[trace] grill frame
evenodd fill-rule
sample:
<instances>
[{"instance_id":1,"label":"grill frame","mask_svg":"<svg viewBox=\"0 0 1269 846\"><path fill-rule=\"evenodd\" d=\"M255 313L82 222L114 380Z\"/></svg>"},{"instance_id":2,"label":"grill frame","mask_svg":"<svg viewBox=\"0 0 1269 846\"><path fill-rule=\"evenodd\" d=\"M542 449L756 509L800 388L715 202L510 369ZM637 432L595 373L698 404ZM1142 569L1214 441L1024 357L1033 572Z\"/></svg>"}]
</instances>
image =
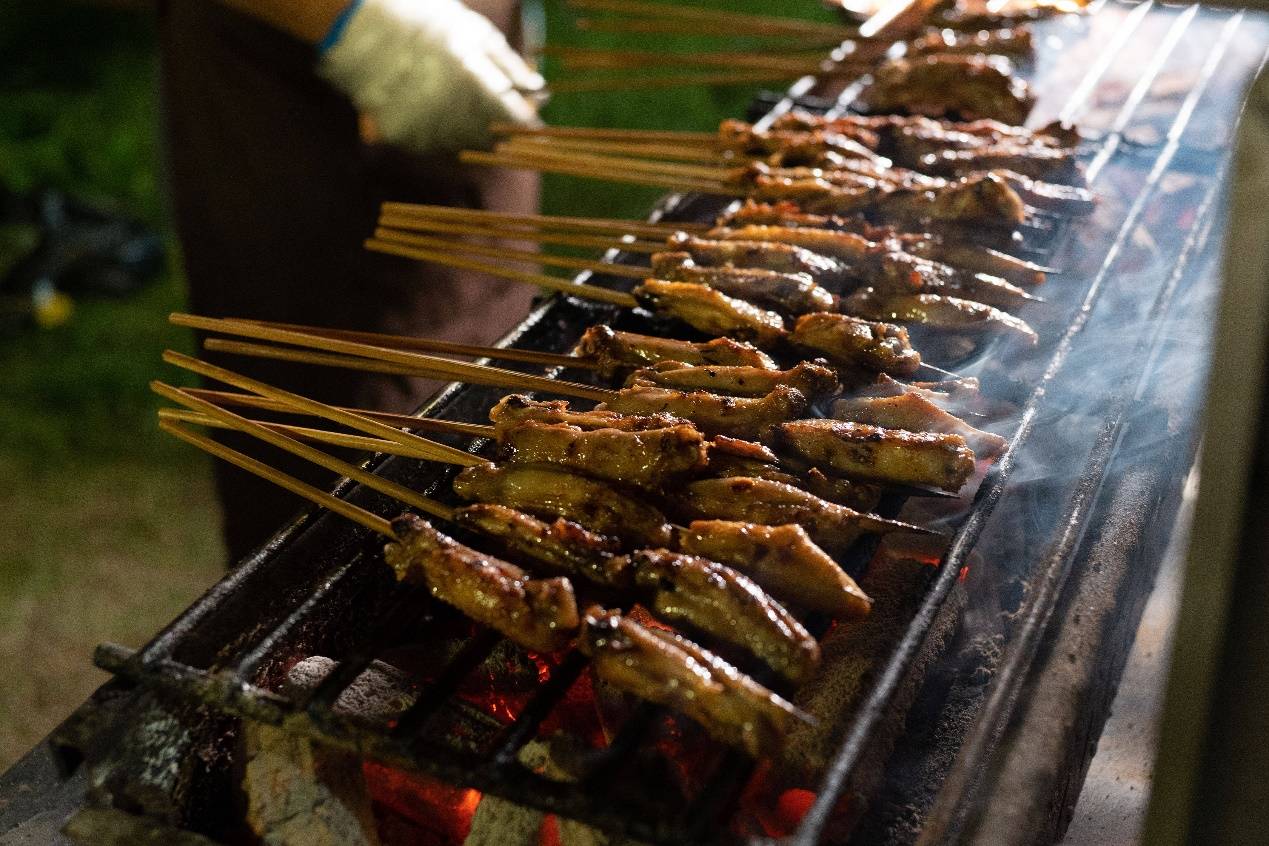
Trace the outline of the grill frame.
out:
<instances>
[{"instance_id":1,"label":"grill frame","mask_svg":"<svg viewBox=\"0 0 1269 846\"><path fill-rule=\"evenodd\" d=\"M515 751L533 736L554 701L585 668L576 652L557 670L487 761L420 747L349 725L330 711L336 696L375 658L383 644L378 637L360 646L306 699L293 701L252 684L282 644L297 636L319 606L359 594L362 565L374 559L370 534L312 509L282 531L137 653L104 645L94 657L98 665L134 682L158 688L239 716L290 727L323 742L352 749L369 757L653 841L683 843L708 841L710 829L746 780L751 766L737 753L727 753L718 767L725 777L712 783L680 821L636 819L592 791L545 780L515 764ZM1079 336L1103 294L1120 252L1177 157L1185 154L1183 133L1223 54L1220 42L1212 48L1211 73L1190 93L1133 204L1028 399L1005 454L982 483L927 590L923 604L878 673L880 679L856 711L821 783L818 798L789 844L814 844L824 833L834 806L845 792L956 585L958 574L1004 493L1022 448L1026 445ZM1107 405L1101 433L1069 509L1068 530L1043 565L1060 589L1112 460L1133 395L1124 394ZM501 343L548 351L566 351L579 328L601 319L628 325L632 318L613 309L555 296L538 307ZM190 653L215 654L233 641L215 633L235 627L235 613L259 606L250 595L272 585L304 594L296 609L272 626L248 612L237 636L248 645L230 670L186 657ZM1033 600L1015 659L1011 657L998 700L987 715L995 722L1007 717L1008 685L1020 683L1057 599L1055 591ZM1094 178L1117 156L1142 154L1124 136L1154 80L1144 73L1089 165ZM467 420L488 407L489 389L450 386L422 411L431 415ZM444 487L449 474L411 470L405 460L375 457L366 466L432 493ZM716 204L704 198L675 195L662 200L651 219L699 219ZM487 634L431 688L447 696L497 638ZM632 735L615 738L614 766L637 744L660 710L645 705L632 722ZM330 565L309 566L305 588L295 584L286 565L329 538L338 540L321 557ZM1111 53L1092 67L1062 115L1076 115L1116 56ZM395 512L385 499L344 480L336 492L381 514ZM419 595L400 590L378 635L387 641ZM806 78L797 82L769 114L768 121L812 93L816 80ZM1153 307L1159 314L1168 309L1189 261L1162 283ZM1151 2L1136 9L1119 45L1130 43L1135 28L1150 15ZM1201 11L1179 12L1173 47ZM860 548L847 564L861 569L872 551ZM1147 357L1160 338L1147 336L1137 344ZM1217 174L1204 205L1211 205L1222 182ZM1242 13L1231 13L1230 39L1243 19ZM855 97L850 88L837 97L838 109ZM1050 244L1062 243L1066 225L1057 226ZM1158 74L1169 56L1165 50L1149 74ZM972 741L985 754L990 744ZM1195 233L1206 224L1198 217Z\"/></svg>"}]
</instances>

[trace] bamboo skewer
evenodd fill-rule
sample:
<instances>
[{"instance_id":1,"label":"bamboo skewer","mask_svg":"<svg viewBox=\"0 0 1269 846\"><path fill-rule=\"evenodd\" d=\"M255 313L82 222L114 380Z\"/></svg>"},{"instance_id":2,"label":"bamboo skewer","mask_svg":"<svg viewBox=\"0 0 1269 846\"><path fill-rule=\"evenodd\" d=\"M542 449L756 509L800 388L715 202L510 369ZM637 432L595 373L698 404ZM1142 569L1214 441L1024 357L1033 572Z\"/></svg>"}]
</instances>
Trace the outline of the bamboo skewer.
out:
<instances>
[{"instance_id":1,"label":"bamboo skewer","mask_svg":"<svg viewBox=\"0 0 1269 846\"><path fill-rule=\"evenodd\" d=\"M629 155L652 159L660 159L690 162L720 164L728 151L717 145L680 144L639 140L603 139L591 139L579 137L526 134L511 134L512 139L520 141L525 150L533 150L532 144L540 145L542 149L579 151L589 153ZM669 228L669 232L684 228L679 226Z\"/></svg>"},{"instance_id":2,"label":"bamboo skewer","mask_svg":"<svg viewBox=\"0 0 1269 846\"><path fill-rule=\"evenodd\" d=\"M204 414L224 424L226 428L240 431L310 462L393 498L408 506L446 520L452 519L454 512L453 508L421 495L407 487L323 452L296 439L257 422L248 419L161 382L153 381L150 387L160 396ZM485 464L486 460L478 458L476 463ZM463 466L472 466L468 460Z\"/></svg>"},{"instance_id":3,"label":"bamboo skewer","mask_svg":"<svg viewBox=\"0 0 1269 846\"><path fill-rule=\"evenodd\" d=\"M316 442L349 449L398 455L403 454L395 442L365 436L342 433L333 431L252 419L252 422L278 433L298 440ZM184 409L162 408L158 411L158 419L229 430L238 430L234 426L225 421L204 412Z\"/></svg>"},{"instance_id":4,"label":"bamboo skewer","mask_svg":"<svg viewBox=\"0 0 1269 846\"><path fill-rule=\"evenodd\" d=\"M700 86L722 86L784 82L800 75L783 72L763 70L724 71L666 74L651 76L624 75L611 77L579 78L552 81L550 89L553 94L585 93L634 90L657 90L666 88Z\"/></svg>"},{"instance_id":5,"label":"bamboo skewer","mask_svg":"<svg viewBox=\"0 0 1269 846\"><path fill-rule=\"evenodd\" d=\"M717 132L707 131L661 130L643 129L587 127L575 126L545 126L535 127L506 123L496 123L491 125L491 132L496 136L523 135L569 138L621 140L626 141L661 141L678 144L697 143L716 143L718 139Z\"/></svg>"},{"instance_id":6,"label":"bamboo skewer","mask_svg":"<svg viewBox=\"0 0 1269 846\"><path fill-rule=\"evenodd\" d=\"M168 420L159 420L160 429L202 450L331 511L347 518L383 536L395 539L395 535L388 520L312 486L200 434Z\"/></svg>"},{"instance_id":7,"label":"bamboo skewer","mask_svg":"<svg viewBox=\"0 0 1269 846\"><path fill-rule=\"evenodd\" d=\"M421 375L425 372L434 378L441 378L506 388L545 392L603 402L615 397L615 391L482 365L336 339L277 329L244 321L203 317L175 312L169 318L173 324L201 330L295 346L307 347L417 367ZM272 395L251 385L236 384L241 388L267 396ZM222 369L198 361L203 367L228 373ZM254 383L275 393L286 393L259 383ZM383 429L400 436L403 432L379 425ZM308 401L331 412L335 411L332 407ZM216 374L202 373L212 378L221 379ZM255 382L241 377L237 377L240 381ZM169 351L165 357L178 355ZM274 397L285 400L289 397Z\"/></svg>"},{"instance_id":8,"label":"bamboo skewer","mask_svg":"<svg viewBox=\"0 0 1269 846\"><path fill-rule=\"evenodd\" d=\"M594 370L600 367L597 362L574 355L442 341L412 336L344 330L278 322L255 320L243 320L250 323L291 331L336 338L374 346L428 352L436 352L480 358L487 358L543 365L549 367L563 367Z\"/></svg>"},{"instance_id":9,"label":"bamboo skewer","mask_svg":"<svg viewBox=\"0 0 1269 846\"><path fill-rule=\"evenodd\" d=\"M277 401L292 408L302 409L314 415L365 433L391 440L412 451L412 457L454 463L478 464L484 461L463 451L418 436L370 419L358 413L339 409L333 406L295 394L172 350L166 350L162 357L164 361L189 371Z\"/></svg>"},{"instance_id":10,"label":"bamboo skewer","mask_svg":"<svg viewBox=\"0 0 1269 846\"><path fill-rule=\"evenodd\" d=\"M801 55L785 53L771 54L720 51L666 52L647 50L546 46L542 51L544 55L558 57L566 68L576 70L615 70L642 69L650 67L685 66L718 67L784 72L798 76L824 69L826 61L821 51Z\"/></svg>"},{"instance_id":11,"label":"bamboo skewer","mask_svg":"<svg viewBox=\"0 0 1269 846\"><path fill-rule=\"evenodd\" d=\"M615 276L640 279L647 277L647 268L545 253L537 251L488 246L450 239L434 238L381 227L375 230L374 237L381 240L427 249L450 250L514 262L559 267L575 270L585 270Z\"/></svg>"},{"instance_id":12,"label":"bamboo skewer","mask_svg":"<svg viewBox=\"0 0 1269 846\"><path fill-rule=\"evenodd\" d=\"M488 425L351 408L338 407L342 410L359 414L370 419L400 428L424 430L457 434L474 437L489 438L495 435L495 427ZM185 388L186 393L215 403L222 406L234 406L281 412L302 416L314 416L307 412L292 408L283 403L253 394L242 394L202 388Z\"/></svg>"},{"instance_id":13,"label":"bamboo skewer","mask_svg":"<svg viewBox=\"0 0 1269 846\"><path fill-rule=\"evenodd\" d=\"M495 145L494 152L533 156L554 159L562 159L568 164L591 164L606 167L616 166L625 171L633 171L672 175L687 178L732 183L744 178L745 167L694 164L688 163L659 161L654 159L585 152L574 149L565 149L566 145L548 145L532 139L514 138Z\"/></svg>"},{"instance_id":14,"label":"bamboo skewer","mask_svg":"<svg viewBox=\"0 0 1269 846\"><path fill-rule=\"evenodd\" d=\"M657 241L644 239L620 240L615 236L584 235L565 233L545 232L529 229L496 228L479 222L465 223L425 218L382 214L379 220L380 226L406 230L438 232L461 235L468 235L508 241L522 240L562 246L602 249L615 248L630 252L657 252L665 249L664 240ZM662 238L668 237L668 233L659 233Z\"/></svg>"},{"instance_id":15,"label":"bamboo skewer","mask_svg":"<svg viewBox=\"0 0 1269 846\"><path fill-rule=\"evenodd\" d=\"M654 222L607 218L574 217L537 214L520 214L499 212L481 209L473 209L399 202L383 202L380 214L396 217L418 217L469 223L480 222L496 225L492 227L511 226L538 229L555 229L567 231L596 232L619 236L630 235L657 238L674 231L704 228L708 225L696 222ZM500 125L506 130L512 129L514 125ZM505 131L498 134L515 134Z\"/></svg>"},{"instance_id":16,"label":"bamboo skewer","mask_svg":"<svg viewBox=\"0 0 1269 846\"><path fill-rule=\"evenodd\" d=\"M611 169L617 165L616 161L607 163L604 170L591 166L579 166L562 160L554 161L531 156L487 153L478 151L461 151L459 160L463 163L516 169L543 170L563 175L579 176L585 178L601 178L610 181L665 188L678 191L692 191L730 196L737 196L740 192L733 186L705 179L696 179L647 173L626 173ZM551 167L543 167L544 163Z\"/></svg>"},{"instance_id":17,"label":"bamboo skewer","mask_svg":"<svg viewBox=\"0 0 1269 846\"><path fill-rule=\"evenodd\" d=\"M462 258L445 252L424 250L372 237L364 242L365 247L370 250L418 260L453 266L486 273L515 281L531 284L551 290L624 307L636 307L637 303L631 294L597 286L574 282L564 278L513 270L493 264Z\"/></svg>"}]
</instances>

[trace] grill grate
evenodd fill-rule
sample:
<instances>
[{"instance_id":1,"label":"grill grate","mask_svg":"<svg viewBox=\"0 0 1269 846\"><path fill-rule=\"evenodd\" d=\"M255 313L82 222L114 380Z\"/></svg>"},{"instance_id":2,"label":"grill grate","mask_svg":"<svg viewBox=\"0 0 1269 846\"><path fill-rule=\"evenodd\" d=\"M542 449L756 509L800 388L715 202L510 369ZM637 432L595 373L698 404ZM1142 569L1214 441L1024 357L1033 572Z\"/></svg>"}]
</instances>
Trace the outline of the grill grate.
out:
<instances>
[{"instance_id":1,"label":"grill grate","mask_svg":"<svg viewBox=\"0 0 1269 846\"><path fill-rule=\"evenodd\" d=\"M647 749L666 712L646 704L634 709L607 747L593 755L585 778L574 784L551 781L519 765L517 755L555 711L585 670L585 658L573 652L553 667L516 716L479 749L445 742L431 728L458 696L463 683L497 652L501 637L487 629L468 636L389 731L369 729L337 713L335 701L385 650L410 641L412 632L437 630L454 624L454 615L418 591L393 584L369 535L334 518L309 512L256 553L138 653L103 645L97 664L133 681L166 689L247 718L286 725L324 742L354 749L372 758L653 842L702 843L726 838L725 820L754 771L754 764L735 752L719 751L699 792L681 803L654 796L655 814L618 794L617 779ZM1265 58L1242 48L1246 43L1263 44L1264 21L1239 13L1101 2L1081 43L1096 55L1057 114L1077 122L1104 104L1096 101L1112 82L1127 90L1101 137L1087 150L1089 180L1099 188L1112 183L1131 198L1121 220L1082 227L1080 247L1065 250L1070 222L1048 215L1030 222L1024 246L1048 263L1061 254L1079 266L1059 282L1071 300L1050 304L1069 318L1047 335L1049 357L1028 390L1007 449L985 479L960 523L914 618L874 671L876 680L850 719L801 826L788 842L808 846L823 838L835 806L847 790L1011 479L1042 415L1060 406L1074 348L1114 278L1126 246L1161 198L1167 177L1182 169L1203 175L1205 196L1186 233L1172 273L1146 292L1153 316L1166 312L1206 238L1222 182L1224 149L1195 143L1197 114L1236 108L1228 96ZM1060 577L1087 523L1088 511L1105 475L1137 385L1133 383L1104 408L1100 433L1068 508L1065 534L1036 569ZM556 297L534 312L508 342L551 352L567 349L585 326L600 319L629 324L636 316ZM1188 74L1188 93L1169 117L1162 145L1142 147L1129 139L1164 74ZM319 642L344 656L335 670L306 695L284 696L273 691L288 662ZM429 415L474 420L497 394L487 389L451 387L428 408ZM1034 596L1004 679L1020 679L1053 597ZM367 466L421 490L442 490L448 477L399 459L376 458ZM817 95L833 112L847 109L859 91L854 85L826 100L808 77L770 108L766 122ZM705 220L718 210L713 200L671 196L655 216ZM394 513L388 500L345 482L338 493L379 513ZM1140 336L1132 358L1145 360L1162 340L1157 332ZM865 568L874 547L862 544L843 565L857 572ZM1009 689L1003 685L988 714L1003 717ZM1154 28L1164 30L1150 55L1138 56ZM987 739L974 737L967 748L988 752Z\"/></svg>"}]
</instances>

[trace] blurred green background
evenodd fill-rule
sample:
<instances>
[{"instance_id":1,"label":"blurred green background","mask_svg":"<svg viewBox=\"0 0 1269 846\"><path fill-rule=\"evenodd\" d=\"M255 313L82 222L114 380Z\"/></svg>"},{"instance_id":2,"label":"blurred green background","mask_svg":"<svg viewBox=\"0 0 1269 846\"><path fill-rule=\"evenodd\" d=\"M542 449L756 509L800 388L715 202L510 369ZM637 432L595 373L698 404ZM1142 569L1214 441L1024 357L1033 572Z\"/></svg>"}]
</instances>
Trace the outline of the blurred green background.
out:
<instances>
[{"instance_id":1,"label":"blurred green background","mask_svg":"<svg viewBox=\"0 0 1269 846\"><path fill-rule=\"evenodd\" d=\"M79 299L68 322L52 329L0 327L0 676L0 768L5 767L50 729L105 678L89 664L93 645L107 639L138 645L217 578L223 565L208 465L200 455L161 436L153 422L157 404L146 386L150 378L174 376L158 362L163 348L191 349L190 337L166 324L166 313L183 307L184 296L173 243L169 268L156 283L125 299ZM65 0L5 0L0 12L0 186L19 193L50 187L132 216L168 234L161 179L154 22L145 2L72 3ZM723 117L742 115L755 88L734 87L560 95L548 107L545 118L555 124L710 129ZM560 178L546 181L543 208L553 213L642 217L659 192ZM544 22L549 43L689 49L712 43L688 37L642 40L638 37L576 33L561 0L531 3L528 18ZM696 5L829 20L816 0L693 1ZM0 268L25 233L0 224Z\"/></svg>"}]
</instances>

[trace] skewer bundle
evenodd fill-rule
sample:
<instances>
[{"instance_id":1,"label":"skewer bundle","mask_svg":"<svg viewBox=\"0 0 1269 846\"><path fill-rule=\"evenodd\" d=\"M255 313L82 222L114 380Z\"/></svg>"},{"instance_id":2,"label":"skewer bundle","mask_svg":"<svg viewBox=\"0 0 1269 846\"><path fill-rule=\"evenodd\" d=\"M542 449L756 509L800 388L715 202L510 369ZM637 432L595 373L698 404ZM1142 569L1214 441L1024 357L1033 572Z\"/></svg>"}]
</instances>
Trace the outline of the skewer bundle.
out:
<instances>
[{"instance_id":1,"label":"skewer bundle","mask_svg":"<svg viewBox=\"0 0 1269 846\"><path fill-rule=\"evenodd\" d=\"M1006 309L1038 300L1028 291L1050 272L967 236L999 214L1006 230L1027 214L1015 180L997 174L1003 161L1033 170L1031 184L1064 172L1041 161L1079 139L1060 127L1032 132L992 123L959 124L903 118L825 121L791 115L775 132L794 133L809 164L792 164L793 140L730 124L720 134L612 133L557 128L515 136L484 161L583 175L614 174L650 185L744 196L784 179L791 197L756 196L711 224L673 224L494 213L386 204L370 248L411 259L450 264L672 319L708 340L642 335L592 325L571 354L508 350L352 331L174 314L173 322L211 333L208 350L310 365L448 379L568 399L543 401L519 392L501 398L486 421L447 421L332 407L171 351L164 360L237 391L153 388L177 406L159 412L164 430L363 525L387 539L385 558L401 580L424 583L436 597L533 652L578 646L604 682L689 715L720 740L757 755L773 754L806 716L784 697L814 673L820 649L801 621L808 610L848 622L868 614L872 602L835 560L863 534L931 532L875 513L881 494L952 496L1003 449L1003 439L972 426L977 383L931 366L913 345L906 327L918 323L958 334L1001 333L1033 344L1036 333ZM389 522L188 429L191 424L243 432L394 498L413 512ZM318 446L360 449L455 466L454 493L468 506L432 499L328 454ZM489 246L469 238L529 241L577 249L611 249L639 259L631 264ZM588 271L639 282L630 292L541 273L534 266ZM493 358L582 374L576 382L452 358ZM440 443L419 432L488 440L494 447L477 453ZM251 418L250 410L316 418L325 426ZM643 624L626 611L636 605L681 633ZM813 417L833 397L832 418ZM440 531L453 525L473 546ZM995 166L978 175L969 168L988 160Z\"/></svg>"}]
</instances>

